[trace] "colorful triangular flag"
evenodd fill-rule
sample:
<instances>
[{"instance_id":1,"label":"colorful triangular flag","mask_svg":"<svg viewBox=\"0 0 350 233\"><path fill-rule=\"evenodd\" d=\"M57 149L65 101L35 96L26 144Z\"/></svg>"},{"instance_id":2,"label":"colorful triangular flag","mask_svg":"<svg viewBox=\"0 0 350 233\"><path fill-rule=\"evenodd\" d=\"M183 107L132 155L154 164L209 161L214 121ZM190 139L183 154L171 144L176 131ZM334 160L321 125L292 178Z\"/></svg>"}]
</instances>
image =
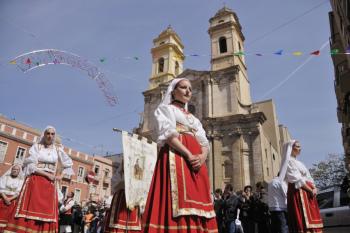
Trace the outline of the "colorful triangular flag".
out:
<instances>
[{"instance_id":1,"label":"colorful triangular flag","mask_svg":"<svg viewBox=\"0 0 350 233\"><path fill-rule=\"evenodd\" d=\"M313 52L309 54L311 55L315 55L316 56L320 55L320 50L315 50L317 51L313 51Z\"/></svg>"},{"instance_id":2,"label":"colorful triangular flag","mask_svg":"<svg viewBox=\"0 0 350 233\"><path fill-rule=\"evenodd\" d=\"M330 52L331 55L335 55L339 53L339 49L332 49Z\"/></svg>"},{"instance_id":3,"label":"colorful triangular flag","mask_svg":"<svg viewBox=\"0 0 350 233\"><path fill-rule=\"evenodd\" d=\"M240 51L233 54L235 56L241 56L245 55L244 52Z\"/></svg>"},{"instance_id":4,"label":"colorful triangular flag","mask_svg":"<svg viewBox=\"0 0 350 233\"><path fill-rule=\"evenodd\" d=\"M135 60L139 60L139 58L135 56L134 58Z\"/></svg>"},{"instance_id":5,"label":"colorful triangular flag","mask_svg":"<svg viewBox=\"0 0 350 233\"><path fill-rule=\"evenodd\" d=\"M10 64L16 64L16 60L12 60L11 62L10 60Z\"/></svg>"},{"instance_id":6,"label":"colorful triangular flag","mask_svg":"<svg viewBox=\"0 0 350 233\"><path fill-rule=\"evenodd\" d=\"M293 55L296 56L301 56L302 54L302 52L296 51L298 52L293 52Z\"/></svg>"},{"instance_id":7,"label":"colorful triangular flag","mask_svg":"<svg viewBox=\"0 0 350 233\"><path fill-rule=\"evenodd\" d=\"M39 66L41 64L38 62L36 62L36 65Z\"/></svg>"},{"instance_id":8,"label":"colorful triangular flag","mask_svg":"<svg viewBox=\"0 0 350 233\"><path fill-rule=\"evenodd\" d=\"M282 55L283 51L284 50L279 50L273 53L276 55Z\"/></svg>"},{"instance_id":9,"label":"colorful triangular flag","mask_svg":"<svg viewBox=\"0 0 350 233\"><path fill-rule=\"evenodd\" d=\"M102 63L106 61L106 58L101 58L98 60Z\"/></svg>"},{"instance_id":10,"label":"colorful triangular flag","mask_svg":"<svg viewBox=\"0 0 350 233\"><path fill-rule=\"evenodd\" d=\"M25 63L27 64L31 64L31 60L28 58Z\"/></svg>"},{"instance_id":11,"label":"colorful triangular flag","mask_svg":"<svg viewBox=\"0 0 350 233\"><path fill-rule=\"evenodd\" d=\"M258 56L264 56L262 54L258 53L254 55Z\"/></svg>"}]
</instances>

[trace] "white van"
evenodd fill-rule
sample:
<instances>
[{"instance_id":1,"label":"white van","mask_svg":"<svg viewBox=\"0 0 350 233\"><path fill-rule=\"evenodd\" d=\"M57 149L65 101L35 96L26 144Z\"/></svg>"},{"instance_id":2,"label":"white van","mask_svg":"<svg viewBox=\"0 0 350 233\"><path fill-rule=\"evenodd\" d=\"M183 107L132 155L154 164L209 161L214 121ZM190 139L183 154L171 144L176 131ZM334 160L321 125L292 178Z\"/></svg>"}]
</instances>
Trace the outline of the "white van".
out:
<instances>
[{"instance_id":1,"label":"white van","mask_svg":"<svg viewBox=\"0 0 350 233\"><path fill-rule=\"evenodd\" d=\"M321 214L323 219L324 225L324 233L350 233L350 199L345 190L342 190L340 186L335 186L323 190L318 193L317 198Z\"/></svg>"}]
</instances>

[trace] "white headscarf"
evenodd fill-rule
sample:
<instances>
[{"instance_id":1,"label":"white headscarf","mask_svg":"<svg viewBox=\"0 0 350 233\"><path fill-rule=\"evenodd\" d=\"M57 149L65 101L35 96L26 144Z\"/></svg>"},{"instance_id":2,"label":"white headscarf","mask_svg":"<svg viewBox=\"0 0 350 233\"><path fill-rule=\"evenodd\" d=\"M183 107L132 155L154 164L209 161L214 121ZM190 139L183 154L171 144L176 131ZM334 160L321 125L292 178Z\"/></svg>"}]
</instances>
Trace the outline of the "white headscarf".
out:
<instances>
[{"instance_id":1,"label":"white headscarf","mask_svg":"<svg viewBox=\"0 0 350 233\"><path fill-rule=\"evenodd\" d=\"M0 178L0 193L3 193L13 195L18 195L20 191L24 181L24 174L22 170L22 166L19 164L15 164L9 168ZM17 177L16 178L12 178L11 175L12 168L16 166L20 167L20 171ZM9 187L12 190L8 190Z\"/></svg>"},{"instance_id":2,"label":"white headscarf","mask_svg":"<svg viewBox=\"0 0 350 233\"><path fill-rule=\"evenodd\" d=\"M286 174L288 166L288 163L291 157L292 150L293 146L296 141L297 140L290 140L290 141L286 143L285 142L283 146L282 157L281 165L279 175L279 179L284 182Z\"/></svg>"},{"instance_id":3,"label":"white headscarf","mask_svg":"<svg viewBox=\"0 0 350 233\"><path fill-rule=\"evenodd\" d=\"M15 178L24 179L24 174L22 170L22 165L17 163L14 164L0 177L11 176L11 172L13 167L18 166L20 169L20 171L17 177Z\"/></svg>"},{"instance_id":4,"label":"white headscarf","mask_svg":"<svg viewBox=\"0 0 350 233\"><path fill-rule=\"evenodd\" d=\"M50 129L52 129L55 133L54 137L53 138L53 144L55 143L56 137L56 130L52 125L51 127L50 125L46 127L42 132L38 141L38 143L42 144L44 143L44 139L46 131Z\"/></svg>"},{"instance_id":5,"label":"white headscarf","mask_svg":"<svg viewBox=\"0 0 350 233\"><path fill-rule=\"evenodd\" d=\"M175 78L177 79L173 79L171 83L169 85L165 95L164 96L160 104L168 105L171 104L172 100L172 92L174 91L175 87L180 81L185 80L189 80L185 78ZM186 102L185 107L186 111L188 109L188 105Z\"/></svg>"}]
</instances>

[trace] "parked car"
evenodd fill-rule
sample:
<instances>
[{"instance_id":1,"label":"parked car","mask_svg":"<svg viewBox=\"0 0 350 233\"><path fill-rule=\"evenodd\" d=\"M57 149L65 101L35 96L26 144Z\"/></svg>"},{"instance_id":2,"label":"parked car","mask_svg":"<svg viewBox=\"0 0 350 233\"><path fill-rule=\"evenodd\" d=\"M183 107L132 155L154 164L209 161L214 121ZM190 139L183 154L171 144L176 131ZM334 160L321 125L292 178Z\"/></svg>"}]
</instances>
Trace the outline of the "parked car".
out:
<instances>
[{"instance_id":1,"label":"parked car","mask_svg":"<svg viewBox=\"0 0 350 233\"><path fill-rule=\"evenodd\" d=\"M318 193L317 198L324 224L324 232L327 233L350 233L350 198L347 194L346 191L339 186L335 186L323 190Z\"/></svg>"}]
</instances>

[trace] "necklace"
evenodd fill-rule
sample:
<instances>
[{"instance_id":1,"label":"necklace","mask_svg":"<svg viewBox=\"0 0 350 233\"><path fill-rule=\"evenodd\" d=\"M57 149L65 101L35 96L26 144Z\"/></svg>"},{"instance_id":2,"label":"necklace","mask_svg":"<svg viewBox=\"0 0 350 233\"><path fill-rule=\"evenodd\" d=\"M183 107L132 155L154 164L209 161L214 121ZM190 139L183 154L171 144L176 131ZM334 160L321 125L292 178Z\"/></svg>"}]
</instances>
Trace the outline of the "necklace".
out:
<instances>
[{"instance_id":1,"label":"necklace","mask_svg":"<svg viewBox=\"0 0 350 233\"><path fill-rule=\"evenodd\" d=\"M172 104L182 111L184 114L188 122L188 123L192 125L194 122L195 121L193 115L184 109L185 108L178 105L178 104L182 102L177 101L173 101L173 103Z\"/></svg>"},{"instance_id":2,"label":"necklace","mask_svg":"<svg viewBox=\"0 0 350 233\"><path fill-rule=\"evenodd\" d=\"M184 109L186 104L178 100L174 100L173 99L172 104L180 108Z\"/></svg>"}]
</instances>

